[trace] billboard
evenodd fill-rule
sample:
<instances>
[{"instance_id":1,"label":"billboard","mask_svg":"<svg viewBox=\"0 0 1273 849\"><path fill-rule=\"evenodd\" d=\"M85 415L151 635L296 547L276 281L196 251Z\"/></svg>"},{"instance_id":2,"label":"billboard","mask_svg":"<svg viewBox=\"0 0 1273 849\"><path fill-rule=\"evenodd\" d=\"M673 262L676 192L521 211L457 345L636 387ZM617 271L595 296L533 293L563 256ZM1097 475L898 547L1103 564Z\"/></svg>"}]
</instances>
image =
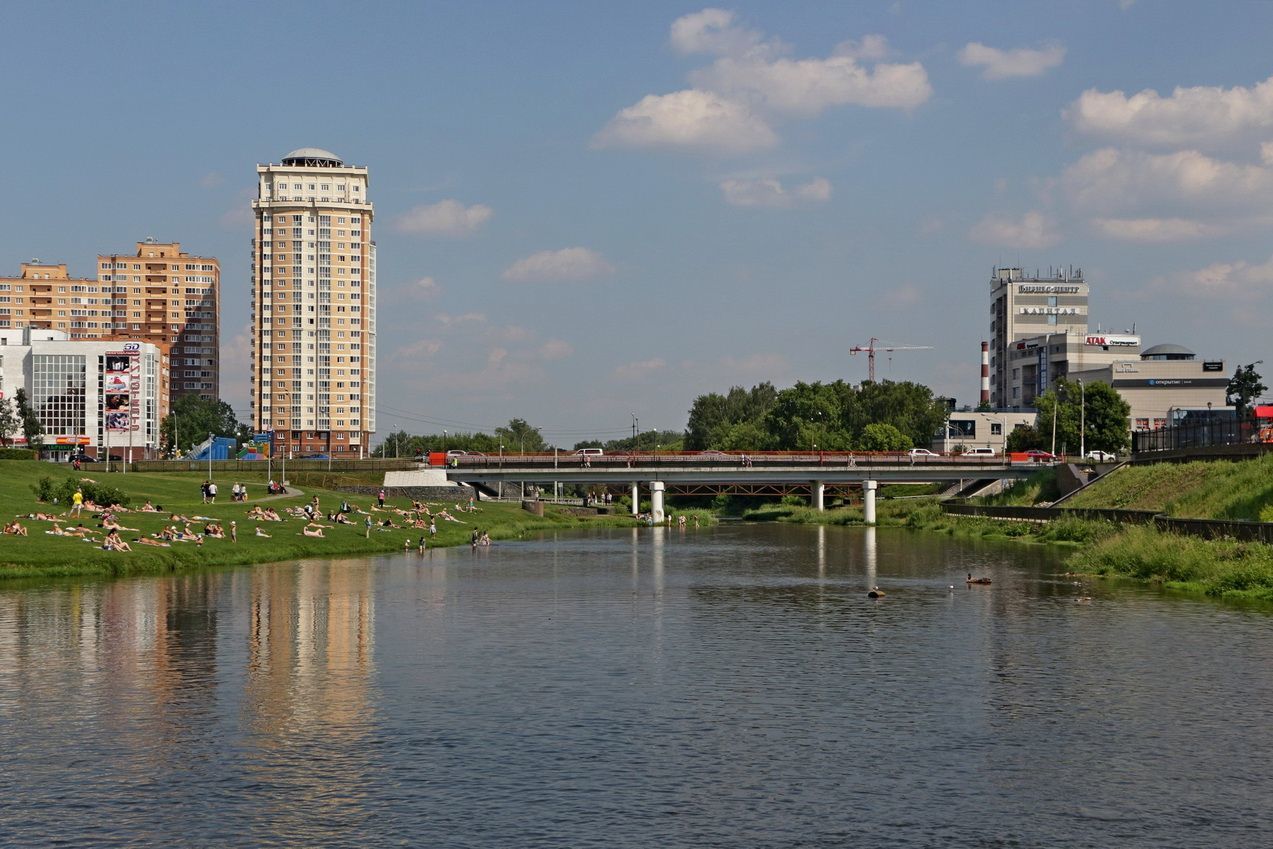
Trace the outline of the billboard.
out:
<instances>
[{"instance_id":1,"label":"billboard","mask_svg":"<svg viewBox=\"0 0 1273 849\"><path fill-rule=\"evenodd\" d=\"M140 372L140 342L123 343L123 350L106 352L103 357L103 416L106 430L132 432L140 430L141 423Z\"/></svg>"}]
</instances>

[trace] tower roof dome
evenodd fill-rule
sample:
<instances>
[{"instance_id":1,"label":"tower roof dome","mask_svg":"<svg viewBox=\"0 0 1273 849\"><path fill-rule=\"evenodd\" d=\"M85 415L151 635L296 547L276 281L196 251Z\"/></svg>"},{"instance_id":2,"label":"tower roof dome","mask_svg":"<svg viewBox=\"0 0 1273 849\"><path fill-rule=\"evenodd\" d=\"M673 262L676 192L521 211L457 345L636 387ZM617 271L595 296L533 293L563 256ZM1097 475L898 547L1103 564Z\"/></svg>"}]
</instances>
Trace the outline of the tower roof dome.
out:
<instances>
[{"instance_id":1,"label":"tower roof dome","mask_svg":"<svg viewBox=\"0 0 1273 849\"><path fill-rule=\"evenodd\" d=\"M343 161L335 154L327 150L310 147L305 147L293 151L284 156L282 161L282 165L317 167L339 167L343 165Z\"/></svg>"}]
</instances>

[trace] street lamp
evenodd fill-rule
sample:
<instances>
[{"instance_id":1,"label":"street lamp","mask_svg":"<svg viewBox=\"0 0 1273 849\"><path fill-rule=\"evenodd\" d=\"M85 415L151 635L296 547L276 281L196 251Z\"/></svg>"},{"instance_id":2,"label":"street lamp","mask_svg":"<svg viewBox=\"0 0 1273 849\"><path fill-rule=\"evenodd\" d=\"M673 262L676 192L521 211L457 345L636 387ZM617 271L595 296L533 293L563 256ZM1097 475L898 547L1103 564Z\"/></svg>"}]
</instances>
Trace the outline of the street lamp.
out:
<instances>
[{"instance_id":1,"label":"street lamp","mask_svg":"<svg viewBox=\"0 0 1273 849\"><path fill-rule=\"evenodd\" d=\"M447 449L447 436L448 432L445 428L443 431L443 452L445 453Z\"/></svg>"},{"instance_id":2,"label":"street lamp","mask_svg":"<svg viewBox=\"0 0 1273 849\"><path fill-rule=\"evenodd\" d=\"M1085 393L1083 379L1078 379L1078 383L1080 390L1080 398L1081 402L1080 409L1081 413L1080 434L1080 460L1086 457L1085 446Z\"/></svg>"},{"instance_id":3,"label":"street lamp","mask_svg":"<svg viewBox=\"0 0 1273 849\"><path fill-rule=\"evenodd\" d=\"M210 482L212 479L212 466L214 442L215 436L213 432L209 432L208 463L209 463L208 470L208 478Z\"/></svg>"}]
</instances>

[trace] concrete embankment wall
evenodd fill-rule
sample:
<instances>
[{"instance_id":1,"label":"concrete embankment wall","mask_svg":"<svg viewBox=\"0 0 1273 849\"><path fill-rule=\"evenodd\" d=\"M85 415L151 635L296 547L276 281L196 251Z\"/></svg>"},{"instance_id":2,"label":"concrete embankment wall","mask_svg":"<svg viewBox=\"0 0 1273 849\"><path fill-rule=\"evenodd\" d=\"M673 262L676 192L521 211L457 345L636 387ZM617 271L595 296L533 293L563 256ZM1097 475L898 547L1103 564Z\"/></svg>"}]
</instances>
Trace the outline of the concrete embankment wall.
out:
<instances>
[{"instance_id":1,"label":"concrete embankment wall","mask_svg":"<svg viewBox=\"0 0 1273 849\"><path fill-rule=\"evenodd\" d=\"M942 511L950 515L971 516L1020 521L1049 521L1067 516L1091 520L1104 520L1122 524L1153 524L1158 530L1211 539L1232 539L1273 544L1273 523L1233 520L1194 519L1170 517L1147 510L1010 506L951 504L942 504Z\"/></svg>"}]
</instances>

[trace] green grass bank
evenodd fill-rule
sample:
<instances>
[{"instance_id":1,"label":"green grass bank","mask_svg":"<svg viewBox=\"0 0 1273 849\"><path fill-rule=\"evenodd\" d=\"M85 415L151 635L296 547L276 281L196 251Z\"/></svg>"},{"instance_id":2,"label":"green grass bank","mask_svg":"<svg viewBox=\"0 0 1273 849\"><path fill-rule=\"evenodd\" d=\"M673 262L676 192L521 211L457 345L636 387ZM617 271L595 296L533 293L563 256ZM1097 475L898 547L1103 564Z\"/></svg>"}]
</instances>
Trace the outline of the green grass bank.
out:
<instances>
[{"instance_id":1,"label":"green grass bank","mask_svg":"<svg viewBox=\"0 0 1273 849\"><path fill-rule=\"evenodd\" d=\"M322 511L335 510L343 499L366 511L375 500L320 488L303 488L303 495L266 498L264 474L216 479L220 491L215 505L203 505L200 486L205 477L197 473L105 473L89 466L77 474L66 466L30 461L0 461L0 518L6 523L18 515L30 536L0 535L0 579L70 576L109 576L169 572L316 557L344 557L400 551L409 543L414 548L425 531L417 529L373 529L367 538L361 513L350 516L357 524L326 528L324 538L301 536L303 520L286 516L285 507L302 505L317 495ZM132 552L112 552L78 538L47 535L51 522L26 519L31 512L65 513L70 505L39 503L31 488L44 476L58 483L67 478L88 479L118 488L131 498L131 507L139 507L147 500L164 508L162 513L126 512L117 517L123 526L138 529L120 533L132 546ZM510 503L478 502L478 513L459 513L453 503L430 502L434 511L445 507L461 522L437 521L437 535L427 539L429 548L468 545L475 526L489 533L493 540L516 538L530 531L598 526L632 526L632 518L620 515L599 516L546 505L544 517L535 516ZM170 514L207 517L229 527L232 520L238 524L238 542L208 538L201 544L174 542L169 549L135 544L133 539L155 533L171 523ZM283 522L249 521L247 511L257 503L272 507L285 517ZM66 520L64 528L81 523L101 539L98 517L85 513L82 519ZM229 492L235 481L249 486L249 502L232 503ZM372 512L373 519L391 518L399 525L403 520L395 514ZM389 499L386 506L409 508L409 499ZM199 520L192 527L201 530L205 521ZM258 526L270 537L256 536Z\"/></svg>"}]
</instances>

